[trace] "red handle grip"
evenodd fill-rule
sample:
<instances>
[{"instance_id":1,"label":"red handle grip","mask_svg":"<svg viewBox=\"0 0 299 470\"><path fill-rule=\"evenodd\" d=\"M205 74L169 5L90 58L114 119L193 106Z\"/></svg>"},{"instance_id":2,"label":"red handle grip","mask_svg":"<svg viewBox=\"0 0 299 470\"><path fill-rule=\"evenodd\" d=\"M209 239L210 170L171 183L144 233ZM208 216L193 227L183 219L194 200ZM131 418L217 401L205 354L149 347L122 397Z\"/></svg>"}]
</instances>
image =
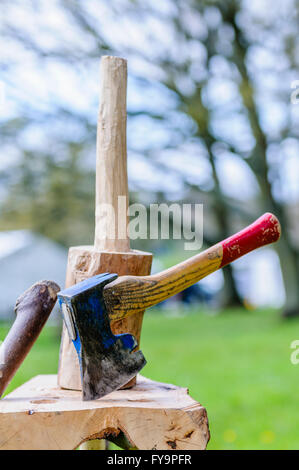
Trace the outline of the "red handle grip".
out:
<instances>
[{"instance_id":1,"label":"red handle grip","mask_svg":"<svg viewBox=\"0 0 299 470\"><path fill-rule=\"evenodd\" d=\"M258 248L277 241L280 237L281 231L281 227L277 217L270 213L266 213L255 221L255 222L244 229L221 242L223 249L223 258L220 268L228 264L242 256Z\"/></svg>"}]
</instances>

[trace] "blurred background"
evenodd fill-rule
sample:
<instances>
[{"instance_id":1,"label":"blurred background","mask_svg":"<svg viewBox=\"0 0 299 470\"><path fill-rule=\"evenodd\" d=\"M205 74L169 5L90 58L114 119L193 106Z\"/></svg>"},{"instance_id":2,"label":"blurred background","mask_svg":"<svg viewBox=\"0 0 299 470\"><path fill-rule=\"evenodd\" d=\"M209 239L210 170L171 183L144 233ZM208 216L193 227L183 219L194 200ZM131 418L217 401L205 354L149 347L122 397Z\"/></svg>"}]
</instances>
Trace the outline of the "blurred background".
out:
<instances>
[{"instance_id":1,"label":"blurred background","mask_svg":"<svg viewBox=\"0 0 299 470\"><path fill-rule=\"evenodd\" d=\"M207 278L177 298L146 314L143 331L142 348L148 360L145 373L150 378L189 387L191 395L207 407L211 430L210 448L299 448L297 388L299 367L290 363L290 343L298 337L299 299L299 50L298 34L299 0L272 2L268 0L184 0L151 2L147 0L26 0L2 0L0 7L0 138L0 340L4 337L13 319L13 309L16 297L38 279L48 278L64 284L68 246L93 243L96 124L99 98L99 65L101 55L117 55L128 59L128 166L131 203L199 203L204 205L204 247L209 246L242 228L266 211L274 212L282 223L282 238L277 245L251 254ZM46 329L10 386L10 390L37 373L57 372L60 327L58 319ZM168 267L194 254L183 249L184 240L135 240L132 247L154 252L154 271Z\"/></svg>"}]
</instances>

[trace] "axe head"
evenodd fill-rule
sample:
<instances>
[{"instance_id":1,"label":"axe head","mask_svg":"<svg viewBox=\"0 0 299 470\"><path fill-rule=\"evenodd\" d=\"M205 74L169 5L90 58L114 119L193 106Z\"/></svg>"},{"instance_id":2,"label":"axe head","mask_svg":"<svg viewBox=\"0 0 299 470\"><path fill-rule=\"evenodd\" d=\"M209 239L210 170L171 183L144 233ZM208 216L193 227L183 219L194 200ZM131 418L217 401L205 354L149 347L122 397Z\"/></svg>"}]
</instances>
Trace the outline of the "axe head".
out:
<instances>
[{"instance_id":1,"label":"axe head","mask_svg":"<svg viewBox=\"0 0 299 470\"><path fill-rule=\"evenodd\" d=\"M133 351L137 345L136 339L130 334L112 335L109 318L103 298L103 289L106 284L116 279L118 275L106 273L92 277L58 293L59 302L67 329L78 355L80 366L83 396L83 400L93 400L104 396L119 388L131 380L145 365L146 361L141 351Z\"/></svg>"}]
</instances>

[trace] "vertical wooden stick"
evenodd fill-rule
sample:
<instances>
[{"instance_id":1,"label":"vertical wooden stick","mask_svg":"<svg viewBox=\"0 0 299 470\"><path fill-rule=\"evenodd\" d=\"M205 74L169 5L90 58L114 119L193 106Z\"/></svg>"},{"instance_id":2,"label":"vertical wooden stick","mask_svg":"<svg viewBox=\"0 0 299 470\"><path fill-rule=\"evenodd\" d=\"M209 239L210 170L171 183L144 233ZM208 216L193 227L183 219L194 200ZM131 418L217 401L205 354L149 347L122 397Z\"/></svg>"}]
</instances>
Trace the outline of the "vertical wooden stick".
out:
<instances>
[{"instance_id":1,"label":"vertical wooden stick","mask_svg":"<svg viewBox=\"0 0 299 470\"><path fill-rule=\"evenodd\" d=\"M130 243L127 231L128 219L127 211L128 207L127 155L126 144L126 124L127 116L126 105L127 83L127 60L118 57L104 56L101 61L101 72L100 103L98 119L96 175L96 215L95 238L95 249L99 251L105 251L126 252L130 250Z\"/></svg>"}]
</instances>

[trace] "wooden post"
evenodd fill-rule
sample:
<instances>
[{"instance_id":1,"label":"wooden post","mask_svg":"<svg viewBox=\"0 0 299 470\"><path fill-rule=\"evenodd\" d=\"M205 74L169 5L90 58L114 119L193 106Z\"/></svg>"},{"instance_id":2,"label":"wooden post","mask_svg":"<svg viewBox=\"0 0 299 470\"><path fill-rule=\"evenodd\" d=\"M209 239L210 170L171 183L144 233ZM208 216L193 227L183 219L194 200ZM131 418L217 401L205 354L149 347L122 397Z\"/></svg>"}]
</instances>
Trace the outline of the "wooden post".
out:
<instances>
[{"instance_id":1,"label":"wooden post","mask_svg":"<svg viewBox=\"0 0 299 470\"><path fill-rule=\"evenodd\" d=\"M130 252L130 243L127 231L128 219L127 213L128 207L127 153L126 144L126 122L127 118L126 107L127 75L127 63L125 59L107 56L102 58L101 69L100 104L98 118L96 175L96 218L95 237L94 246L97 251Z\"/></svg>"},{"instance_id":2,"label":"wooden post","mask_svg":"<svg viewBox=\"0 0 299 470\"><path fill-rule=\"evenodd\" d=\"M100 100L97 141L96 186L96 221L94 246L70 247L69 252L66 279L66 288L91 276L105 272L121 274L144 275L150 274L152 258L150 253L131 250L127 231L128 221L127 209L128 205L127 158L126 145L126 100L127 66L126 60L117 57L105 56L101 59L100 90ZM81 390L81 384L78 360L73 346L64 327L62 337L58 377L58 383L61 388L76 390ZM114 334L127 332L133 334L139 342L144 311L135 315L110 323ZM125 388L134 385L134 379Z\"/></svg>"}]
</instances>

